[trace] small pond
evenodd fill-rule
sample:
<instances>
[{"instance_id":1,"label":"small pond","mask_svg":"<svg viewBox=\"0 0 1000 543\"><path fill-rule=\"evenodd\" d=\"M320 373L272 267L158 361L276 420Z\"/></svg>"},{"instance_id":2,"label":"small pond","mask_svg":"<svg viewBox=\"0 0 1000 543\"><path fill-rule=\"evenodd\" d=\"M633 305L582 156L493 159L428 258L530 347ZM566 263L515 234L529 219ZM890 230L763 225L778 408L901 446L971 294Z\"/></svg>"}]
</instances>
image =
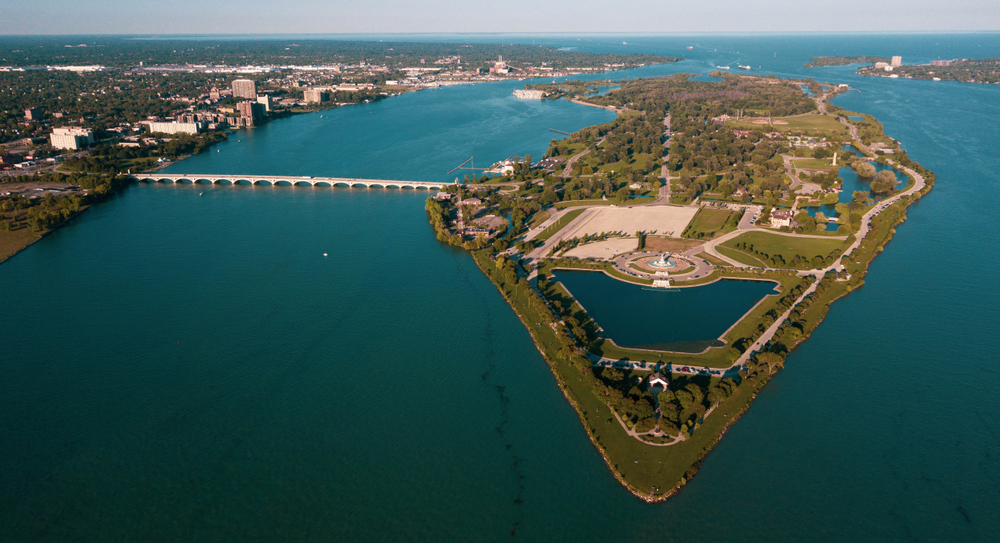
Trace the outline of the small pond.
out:
<instances>
[{"instance_id":1,"label":"small pond","mask_svg":"<svg viewBox=\"0 0 1000 543\"><path fill-rule=\"evenodd\" d=\"M838 175L843 179L842 190L837 201L841 203L850 203L853 199L853 195L854 191L864 191L869 192L871 188L871 179L860 178L850 167L844 167L839 170ZM877 172L886 170L890 170L894 172L898 181L903 184L909 179L906 175L889 166L877 163L872 163L875 167ZM885 196L874 198L879 201ZM896 186L901 189L901 184Z\"/></svg>"},{"instance_id":2,"label":"small pond","mask_svg":"<svg viewBox=\"0 0 1000 543\"><path fill-rule=\"evenodd\" d=\"M699 352L710 346L721 346L717 339L767 294L776 294L774 281L722 280L708 285L670 290L656 289L619 281L600 272L568 270L554 271L554 279L561 282L604 330L600 335L615 341L618 346L688 352Z\"/></svg>"}]
</instances>

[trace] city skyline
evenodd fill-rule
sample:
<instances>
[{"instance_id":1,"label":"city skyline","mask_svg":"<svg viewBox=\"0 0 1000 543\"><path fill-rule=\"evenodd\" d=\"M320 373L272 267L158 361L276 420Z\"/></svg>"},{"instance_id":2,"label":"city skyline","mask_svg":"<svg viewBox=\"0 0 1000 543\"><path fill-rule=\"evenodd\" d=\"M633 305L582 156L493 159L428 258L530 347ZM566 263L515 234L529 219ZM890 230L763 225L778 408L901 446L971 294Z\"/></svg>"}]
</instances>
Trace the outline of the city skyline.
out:
<instances>
[{"instance_id":1,"label":"city skyline","mask_svg":"<svg viewBox=\"0 0 1000 543\"><path fill-rule=\"evenodd\" d=\"M752 4L730 0L712 0L696 3L628 0L611 5L593 0L557 0L540 6L525 0L512 0L500 6L442 0L430 0L409 4L391 0L374 0L363 4L306 0L292 0L278 5L260 0L210 3L182 0L168 4L139 0L125 4L112 0L57 1L22 3L0 8L0 35L167 34L240 33L346 33L605 33L798 32L925 32L1000 31L1000 7L987 0L967 0L946 5L928 0L891 0L877 4L856 0L844 0L835 11L818 4L807 5L789 0L776 0Z\"/></svg>"}]
</instances>

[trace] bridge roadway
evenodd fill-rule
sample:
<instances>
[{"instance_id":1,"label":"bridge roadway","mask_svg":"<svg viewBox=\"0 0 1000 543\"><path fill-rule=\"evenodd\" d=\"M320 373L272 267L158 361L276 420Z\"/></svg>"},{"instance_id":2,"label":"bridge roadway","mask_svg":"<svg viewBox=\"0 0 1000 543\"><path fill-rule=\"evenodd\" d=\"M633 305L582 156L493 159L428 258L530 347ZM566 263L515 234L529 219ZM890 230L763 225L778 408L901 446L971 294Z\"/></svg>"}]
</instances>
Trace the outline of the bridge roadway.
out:
<instances>
[{"instance_id":1,"label":"bridge roadway","mask_svg":"<svg viewBox=\"0 0 1000 543\"><path fill-rule=\"evenodd\" d=\"M180 183L184 181L189 181L194 184L206 181L212 184L236 184L242 181L254 185L267 183L274 186L280 183L287 183L293 186L307 184L314 186L345 186L349 187L360 186L370 187L377 186L384 188L437 189L444 187L444 183L436 182L389 180L323 177L282 176L230 175L207 174L131 174L136 181Z\"/></svg>"}]
</instances>

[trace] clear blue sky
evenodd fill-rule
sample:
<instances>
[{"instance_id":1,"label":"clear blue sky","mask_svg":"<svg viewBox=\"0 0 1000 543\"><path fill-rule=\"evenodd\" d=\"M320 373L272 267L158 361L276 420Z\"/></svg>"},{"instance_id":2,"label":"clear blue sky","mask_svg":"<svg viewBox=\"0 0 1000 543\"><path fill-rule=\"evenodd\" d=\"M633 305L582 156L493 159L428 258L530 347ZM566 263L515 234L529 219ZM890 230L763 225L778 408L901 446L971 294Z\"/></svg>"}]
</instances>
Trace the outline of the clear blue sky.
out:
<instances>
[{"instance_id":1,"label":"clear blue sky","mask_svg":"<svg viewBox=\"0 0 1000 543\"><path fill-rule=\"evenodd\" d=\"M123 34L324 33L491 32L636 32L647 33L799 31L931 31L1000 30L1000 0L842 0L823 2L808 0L515 0L484 2L465 0L6 0L0 3L0 34Z\"/></svg>"}]
</instances>

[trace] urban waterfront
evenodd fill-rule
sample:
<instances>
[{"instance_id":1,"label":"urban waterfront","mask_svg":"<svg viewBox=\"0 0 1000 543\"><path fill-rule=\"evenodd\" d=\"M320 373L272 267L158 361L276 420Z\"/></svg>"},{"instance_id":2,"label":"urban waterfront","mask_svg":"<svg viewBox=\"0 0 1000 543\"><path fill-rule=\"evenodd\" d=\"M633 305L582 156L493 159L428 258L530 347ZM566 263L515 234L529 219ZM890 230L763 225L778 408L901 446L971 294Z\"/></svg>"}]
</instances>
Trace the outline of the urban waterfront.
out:
<instances>
[{"instance_id":1,"label":"urban waterfront","mask_svg":"<svg viewBox=\"0 0 1000 543\"><path fill-rule=\"evenodd\" d=\"M909 58L1000 56L995 35L628 37L631 51L686 54L692 61L627 71L631 78L687 71L705 73L717 64L744 62L770 73L849 83L858 90L833 99L834 104L875 115L915 160L939 174L933 192L908 210L908 219L871 268L865 287L842 300L708 457L698 476L670 501L650 506L634 498L610 476L520 323L466 253L438 244L422 210L427 191L290 187L139 185L88 212L0 266L8 310L1 318L6 376L0 386L1 525L11 541L158 540L464 540L639 539L716 541L991 540L998 526L1000 434L993 353L999 348L996 235L1000 126L1000 90L996 86L855 77L853 67L801 69L810 56L891 51ZM553 128L569 131L610 119L607 111L564 103L513 101L510 82L426 91L335 111L276 121L171 167L167 172L321 175L447 181L444 172L474 154L489 162L516 153L542 155ZM587 37L578 47L618 51L622 39ZM565 45L566 37L538 37L539 42Z\"/></svg>"}]
</instances>

